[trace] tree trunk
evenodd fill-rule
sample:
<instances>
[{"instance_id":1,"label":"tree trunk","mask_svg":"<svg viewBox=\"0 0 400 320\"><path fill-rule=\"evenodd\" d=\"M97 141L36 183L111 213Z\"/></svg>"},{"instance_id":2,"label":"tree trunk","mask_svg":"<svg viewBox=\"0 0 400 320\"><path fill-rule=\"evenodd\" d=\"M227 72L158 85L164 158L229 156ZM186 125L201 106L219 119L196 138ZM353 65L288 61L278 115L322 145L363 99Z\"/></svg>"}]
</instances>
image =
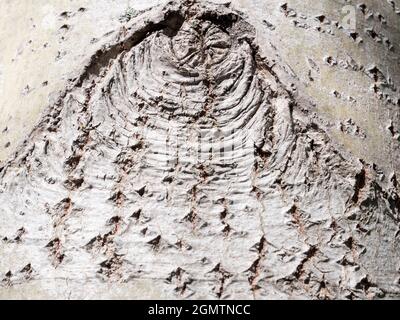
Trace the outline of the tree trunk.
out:
<instances>
[{"instance_id":1,"label":"tree trunk","mask_svg":"<svg viewBox=\"0 0 400 320\"><path fill-rule=\"evenodd\" d=\"M54 23L51 15L42 20L40 29L51 21L58 31L44 37L59 37L59 42L46 45L66 49L64 54L57 49L56 61L49 72L51 90L59 89L45 109L30 105L48 97L48 82L35 74L44 64L28 68L25 80L32 79L19 93L0 100L4 108L2 142L5 146L0 170L0 298L68 298L271 299L335 299L398 298L400 294L400 202L397 175L399 171L399 105L400 3L373 1L357 4L326 1L234 1L231 5L189 1L174 1L141 11L116 5L114 15L102 19L113 31L90 41L97 30L82 36L84 47L72 46L81 36L80 24L85 15L101 16L110 1L102 0L97 7L84 1L75 11L61 10ZM12 79L35 55L34 42L30 41L13 61L0 61L0 93L13 87ZM23 131L17 132L24 124L31 133L18 147ZM12 108L17 101L26 115ZM60 0L58 9L68 6ZM0 37L10 41L5 32Z\"/></svg>"}]
</instances>

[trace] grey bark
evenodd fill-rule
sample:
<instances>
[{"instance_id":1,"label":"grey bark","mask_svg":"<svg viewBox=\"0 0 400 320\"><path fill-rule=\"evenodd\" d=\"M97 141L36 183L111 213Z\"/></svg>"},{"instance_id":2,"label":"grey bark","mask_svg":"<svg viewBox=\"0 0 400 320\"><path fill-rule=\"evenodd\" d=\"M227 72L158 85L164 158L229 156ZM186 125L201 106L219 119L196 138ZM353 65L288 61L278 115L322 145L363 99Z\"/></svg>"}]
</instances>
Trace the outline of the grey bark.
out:
<instances>
[{"instance_id":1,"label":"grey bark","mask_svg":"<svg viewBox=\"0 0 400 320\"><path fill-rule=\"evenodd\" d=\"M249 17L227 5L185 1L169 3L144 12L113 33L70 80L65 89L45 111L29 137L0 169L1 296L68 298L200 298L292 299L297 298L340 299L399 298L399 237L400 202L397 178L398 133L395 124L398 106L397 87L389 72L374 64L364 66L349 55L344 59L323 53L323 59L316 61L310 57L300 63L306 80L284 61L285 50L278 47L282 34L274 35L276 20L287 21L311 34L312 40L343 33L361 51L360 32L347 32L341 25L325 16L309 17L296 11L288 4L280 4L264 24L263 35ZM340 69L359 78L352 92L367 88L386 108L385 149L372 151L374 130L363 129L352 118L336 123L321 111L322 99L312 90L323 69ZM366 144L368 157L358 157L363 151L353 150L335 135L335 128L357 144ZM358 100L330 86L337 80L327 84L334 99L345 100L348 107ZM391 55L397 48L382 37L378 44ZM381 157L386 158L378 165L372 161ZM366 7L360 6L361 13L367 15ZM381 16L372 14L372 19L382 20ZM366 30L366 36L379 37ZM377 110L370 114L382 116Z\"/></svg>"}]
</instances>

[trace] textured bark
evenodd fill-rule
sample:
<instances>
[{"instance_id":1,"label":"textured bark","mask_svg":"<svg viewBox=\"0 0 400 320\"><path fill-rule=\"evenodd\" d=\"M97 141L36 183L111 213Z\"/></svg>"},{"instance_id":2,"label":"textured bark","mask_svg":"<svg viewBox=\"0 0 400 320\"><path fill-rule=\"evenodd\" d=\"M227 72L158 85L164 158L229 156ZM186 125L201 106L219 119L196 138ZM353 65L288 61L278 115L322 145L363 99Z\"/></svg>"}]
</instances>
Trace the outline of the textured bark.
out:
<instances>
[{"instance_id":1,"label":"textured bark","mask_svg":"<svg viewBox=\"0 0 400 320\"><path fill-rule=\"evenodd\" d=\"M324 67L350 69L373 84L373 91L391 108L397 108L396 88L378 66L363 67L351 58L341 61L327 54L324 62L306 61L308 81L304 82L283 62L278 49L272 44L261 43L256 28L245 15L228 6L185 1L155 8L130 21L91 56L58 98L44 113L39 123L13 156L0 168L1 257L1 296L70 298L143 297L181 298L244 298L248 299L287 298L349 299L358 298L399 298L399 237L400 201L396 176L397 160L389 159L380 166L356 156L337 142L330 121L321 115L307 89ZM362 141L368 136L351 118L340 123L339 131ZM300 15L286 4L278 7L283 19L295 19ZM351 104L355 100L334 89L334 99L346 99ZM338 24L329 22L330 32L342 32ZM319 16L320 32L327 26L327 18ZM360 41L358 33L347 35L353 41ZM305 21L301 26L297 20L294 27L311 28ZM388 144L395 154L397 140ZM268 30L274 29L272 22L264 21ZM393 123L390 132L396 135Z\"/></svg>"}]
</instances>

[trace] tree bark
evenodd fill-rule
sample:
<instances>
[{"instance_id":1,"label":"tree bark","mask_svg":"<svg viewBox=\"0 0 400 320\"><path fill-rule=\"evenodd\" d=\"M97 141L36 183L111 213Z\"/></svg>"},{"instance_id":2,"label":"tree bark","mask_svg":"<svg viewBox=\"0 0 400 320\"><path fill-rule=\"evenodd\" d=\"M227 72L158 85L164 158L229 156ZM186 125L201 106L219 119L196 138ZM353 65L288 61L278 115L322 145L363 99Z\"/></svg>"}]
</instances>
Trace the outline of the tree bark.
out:
<instances>
[{"instance_id":1,"label":"tree bark","mask_svg":"<svg viewBox=\"0 0 400 320\"><path fill-rule=\"evenodd\" d=\"M0 281L0 296L4 298L70 298L271 299L360 299L399 298L399 268L400 202L397 175L399 168L399 29L400 4L388 0L377 9L379 1L367 1L363 4L299 1L282 2L237 1L230 5L188 1L174 1L142 12L128 11L120 17L123 24L101 41L63 84L64 88L43 112L28 137L0 166ZM354 17L357 22L353 31L351 24Z\"/></svg>"}]
</instances>

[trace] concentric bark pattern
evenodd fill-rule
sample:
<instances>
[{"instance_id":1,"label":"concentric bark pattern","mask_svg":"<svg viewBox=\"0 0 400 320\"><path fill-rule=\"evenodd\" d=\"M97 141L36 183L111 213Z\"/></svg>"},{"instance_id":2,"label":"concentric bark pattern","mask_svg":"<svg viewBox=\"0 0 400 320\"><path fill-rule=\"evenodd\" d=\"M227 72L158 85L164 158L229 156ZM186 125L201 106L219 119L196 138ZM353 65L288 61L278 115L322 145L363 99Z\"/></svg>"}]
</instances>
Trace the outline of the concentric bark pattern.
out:
<instances>
[{"instance_id":1,"label":"concentric bark pattern","mask_svg":"<svg viewBox=\"0 0 400 320\"><path fill-rule=\"evenodd\" d=\"M268 58L260 57L254 38L254 30L239 14L224 6L172 3L161 9L156 9L138 30L130 29L125 39L94 56L90 66L48 112L15 157L1 170L0 189L1 293L31 285L51 296L84 297L82 287L94 291L109 283L133 284L146 280L149 290L170 298L360 298L392 297L398 295L399 247L398 243L400 203L395 176L390 186L381 186L376 168L341 155L321 128L307 117L307 106L299 106L293 94L286 90L269 66ZM108 297L109 292L103 291L100 297Z\"/></svg>"}]
</instances>

